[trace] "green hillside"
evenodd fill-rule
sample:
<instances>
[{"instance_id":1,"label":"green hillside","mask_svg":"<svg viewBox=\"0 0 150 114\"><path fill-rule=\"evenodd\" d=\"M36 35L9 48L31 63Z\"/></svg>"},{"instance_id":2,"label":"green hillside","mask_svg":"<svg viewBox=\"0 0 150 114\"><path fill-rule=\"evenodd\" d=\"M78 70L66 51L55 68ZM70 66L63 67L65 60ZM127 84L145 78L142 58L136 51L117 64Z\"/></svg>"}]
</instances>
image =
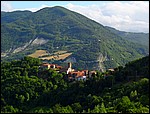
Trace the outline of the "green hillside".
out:
<instances>
[{"instance_id":1,"label":"green hillside","mask_svg":"<svg viewBox=\"0 0 150 114\"><path fill-rule=\"evenodd\" d=\"M27 55L31 54L38 49L43 49L52 54L58 51L65 51L74 53L64 60L58 61L48 61L51 62L56 62L60 64L64 64L64 61L73 57L78 62L74 63L74 68L91 69L104 70L111 67L116 67L120 65L123 65L129 61L145 56L149 51L148 47L143 46L125 39L112 32L102 25L82 15L64 8L58 6L50 8L44 8L36 12L29 12L25 11L18 14L18 12L11 12L9 13L5 12L5 14L2 18L1 29L1 52L4 53L2 60L7 60L20 59ZM31 45L33 41L39 39L46 42L45 44L35 45ZM11 19L7 21L3 20L12 13ZM24 47L21 51L15 52L15 49L21 48ZM27 14L26 16L21 14Z\"/></svg>"},{"instance_id":2,"label":"green hillside","mask_svg":"<svg viewBox=\"0 0 150 114\"><path fill-rule=\"evenodd\" d=\"M147 57L140 58L136 60L129 62L124 66L126 67L122 67L116 68L116 71L114 75L116 76L116 81L125 81L133 79L133 80L137 80L144 77L145 78L149 78L149 56L145 56Z\"/></svg>"},{"instance_id":3,"label":"green hillside","mask_svg":"<svg viewBox=\"0 0 150 114\"><path fill-rule=\"evenodd\" d=\"M31 14L33 13L29 11L19 11L7 12L1 11L1 22L4 23L8 23L21 19L30 15Z\"/></svg>"},{"instance_id":4,"label":"green hillside","mask_svg":"<svg viewBox=\"0 0 150 114\"><path fill-rule=\"evenodd\" d=\"M66 77L66 73L59 73L56 71L50 69L40 71L39 67L41 60L29 57L25 57L19 61L14 60L10 62L1 62L1 113L149 113L149 78L147 75L149 76L149 63L148 65L149 60L149 56L128 63L124 69L118 68L120 73L117 77L117 73L110 76L105 79L103 73L98 71L95 77L89 79L85 81L68 82L64 77ZM125 74L127 77L128 75L122 72L128 67L132 73L136 70L140 73L142 73L142 77L136 80L132 79L128 80L124 79ZM39 77L39 72L41 72L43 76ZM140 69L138 68L140 64ZM120 80L122 76L122 80ZM147 72L144 71L148 70Z\"/></svg>"},{"instance_id":5,"label":"green hillside","mask_svg":"<svg viewBox=\"0 0 150 114\"><path fill-rule=\"evenodd\" d=\"M140 33L128 32L120 31L110 27L106 26L110 31L114 33L127 40L132 42L137 43L141 45L143 45L149 48L149 33Z\"/></svg>"}]
</instances>

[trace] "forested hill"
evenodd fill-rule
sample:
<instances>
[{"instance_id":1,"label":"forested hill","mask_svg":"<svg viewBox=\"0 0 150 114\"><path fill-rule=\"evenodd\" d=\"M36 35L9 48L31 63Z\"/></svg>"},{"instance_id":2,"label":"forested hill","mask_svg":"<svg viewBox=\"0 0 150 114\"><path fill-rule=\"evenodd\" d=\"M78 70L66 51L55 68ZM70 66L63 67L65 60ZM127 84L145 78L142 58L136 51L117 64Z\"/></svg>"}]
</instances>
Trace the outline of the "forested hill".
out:
<instances>
[{"instance_id":1,"label":"forested hill","mask_svg":"<svg viewBox=\"0 0 150 114\"><path fill-rule=\"evenodd\" d=\"M32 14L32 12L30 11L19 11L7 12L1 11L1 23L8 23L13 22L17 20L21 19L28 16Z\"/></svg>"},{"instance_id":2,"label":"forested hill","mask_svg":"<svg viewBox=\"0 0 150 114\"><path fill-rule=\"evenodd\" d=\"M149 33L140 33L128 32L116 30L115 28L110 27L106 26L110 31L114 33L127 40L132 42L137 43L141 45L143 45L149 48Z\"/></svg>"},{"instance_id":3,"label":"forested hill","mask_svg":"<svg viewBox=\"0 0 150 114\"><path fill-rule=\"evenodd\" d=\"M51 69L43 71L44 75L42 76L47 76L47 80L42 77L37 76L40 71L38 66L42 63L39 59L28 57L24 57L23 59L18 61L14 60L10 62L1 62L1 113L149 113L149 73L147 69L149 69L148 60L149 62L149 57L145 57L135 61L128 63L124 70L120 67L118 68L119 70L116 69L117 72L113 74L106 78L104 78L105 74L98 71L94 77L89 79L85 81L81 81L69 82L65 79L66 73L59 73ZM124 78L125 75L123 71L128 67L132 73L136 70L143 75L138 79L129 79ZM117 75L117 73L118 72L121 74Z\"/></svg>"},{"instance_id":4,"label":"forested hill","mask_svg":"<svg viewBox=\"0 0 150 114\"><path fill-rule=\"evenodd\" d=\"M116 76L116 81L120 81L118 82L122 81L135 80L137 80L144 77L145 78L149 78L149 56L144 56L146 57L140 58L138 59L127 63L125 66L126 67L119 66L121 67L116 68L116 71L114 75Z\"/></svg>"},{"instance_id":5,"label":"forested hill","mask_svg":"<svg viewBox=\"0 0 150 114\"><path fill-rule=\"evenodd\" d=\"M47 57L55 54L55 52L64 51L68 54L69 52L69 56L60 60L48 59L47 62L53 63L66 64L63 62L70 60L74 57L75 63L72 65L76 68L100 70L104 71L109 68L116 67L120 65L125 65L125 63L144 56L148 54L149 50L148 47L141 45L136 42L132 42L110 31L109 29L102 25L80 14L59 6L55 6L57 7L44 8L36 12L24 11L6 12L2 12L1 21L1 54L2 60L9 60L9 61L22 58L33 53L37 50L43 50L48 53Z\"/></svg>"}]
</instances>

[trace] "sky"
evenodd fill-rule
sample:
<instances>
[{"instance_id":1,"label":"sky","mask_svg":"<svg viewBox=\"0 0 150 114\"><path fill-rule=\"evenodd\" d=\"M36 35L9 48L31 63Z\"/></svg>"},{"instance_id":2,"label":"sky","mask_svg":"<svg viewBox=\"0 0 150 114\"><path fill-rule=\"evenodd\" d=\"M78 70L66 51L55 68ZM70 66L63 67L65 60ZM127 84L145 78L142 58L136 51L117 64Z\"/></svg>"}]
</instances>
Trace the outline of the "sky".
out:
<instances>
[{"instance_id":1,"label":"sky","mask_svg":"<svg viewBox=\"0 0 150 114\"><path fill-rule=\"evenodd\" d=\"M117 29L117 30L129 32L140 32L149 33L149 1L1 1L1 11L12 12L12 11L21 10L21 11L26 10L31 10L29 11L35 12L45 7L61 6L73 11L77 12L101 24L105 26L109 26Z\"/></svg>"}]
</instances>

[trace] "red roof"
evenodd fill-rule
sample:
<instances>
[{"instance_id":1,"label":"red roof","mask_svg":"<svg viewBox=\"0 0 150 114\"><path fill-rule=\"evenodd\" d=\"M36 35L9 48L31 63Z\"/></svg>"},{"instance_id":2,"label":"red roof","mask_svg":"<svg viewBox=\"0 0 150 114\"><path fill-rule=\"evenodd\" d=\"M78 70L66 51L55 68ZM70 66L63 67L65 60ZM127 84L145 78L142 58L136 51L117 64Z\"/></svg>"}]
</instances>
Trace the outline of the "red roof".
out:
<instances>
[{"instance_id":1,"label":"red roof","mask_svg":"<svg viewBox=\"0 0 150 114\"><path fill-rule=\"evenodd\" d=\"M55 67L61 69L63 67L61 66L57 66Z\"/></svg>"},{"instance_id":2,"label":"red roof","mask_svg":"<svg viewBox=\"0 0 150 114\"><path fill-rule=\"evenodd\" d=\"M47 63L43 63L45 64L42 64L42 66L46 66L51 65Z\"/></svg>"},{"instance_id":3,"label":"red roof","mask_svg":"<svg viewBox=\"0 0 150 114\"><path fill-rule=\"evenodd\" d=\"M80 76L84 76L84 74L85 76L84 71L72 71L74 72L69 72L69 75L75 75L76 77Z\"/></svg>"}]
</instances>

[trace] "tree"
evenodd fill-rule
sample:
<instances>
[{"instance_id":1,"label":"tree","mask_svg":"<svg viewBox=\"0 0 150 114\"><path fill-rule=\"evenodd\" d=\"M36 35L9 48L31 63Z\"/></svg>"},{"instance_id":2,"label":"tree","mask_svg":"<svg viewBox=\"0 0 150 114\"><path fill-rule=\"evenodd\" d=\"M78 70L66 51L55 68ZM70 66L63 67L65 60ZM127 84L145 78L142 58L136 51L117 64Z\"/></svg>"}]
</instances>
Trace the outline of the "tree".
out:
<instances>
[{"instance_id":1,"label":"tree","mask_svg":"<svg viewBox=\"0 0 150 114\"><path fill-rule=\"evenodd\" d=\"M29 93L26 93L26 97L27 99L25 100L29 101L30 100L30 96Z\"/></svg>"},{"instance_id":2,"label":"tree","mask_svg":"<svg viewBox=\"0 0 150 114\"><path fill-rule=\"evenodd\" d=\"M59 104L57 104L52 108L54 113L73 113L73 112L72 108L68 105L69 106L64 107Z\"/></svg>"},{"instance_id":3,"label":"tree","mask_svg":"<svg viewBox=\"0 0 150 114\"><path fill-rule=\"evenodd\" d=\"M23 76L28 77L28 72L25 70L24 69Z\"/></svg>"},{"instance_id":4,"label":"tree","mask_svg":"<svg viewBox=\"0 0 150 114\"><path fill-rule=\"evenodd\" d=\"M96 71L96 76L100 79L104 78L103 77L103 73L99 71Z\"/></svg>"},{"instance_id":5,"label":"tree","mask_svg":"<svg viewBox=\"0 0 150 114\"><path fill-rule=\"evenodd\" d=\"M70 106L73 108L74 112L77 112L78 113L82 111L82 107L79 102L75 103L74 103Z\"/></svg>"},{"instance_id":6,"label":"tree","mask_svg":"<svg viewBox=\"0 0 150 114\"><path fill-rule=\"evenodd\" d=\"M95 106L93 110L92 109L91 113L107 113L106 109L103 102L102 102L100 106L99 104Z\"/></svg>"},{"instance_id":7,"label":"tree","mask_svg":"<svg viewBox=\"0 0 150 114\"><path fill-rule=\"evenodd\" d=\"M19 110L18 109L13 107L14 106L9 105L5 105L7 106L3 107L1 112L4 113L17 113Z\"/></svg>"},{"instance_id":8,"label":"tree","mask_svg":"<svg viewBox=\"0 0 150 114\"><path fill-rule=\"evenodd\" d=\"M131 100L127 97L129 96L123 96L121 100L120 100L116 106L116 109L119 111L117 112L128 113L130 112L130 109L134 109L135 107L133 103L129 101Z\"/></svg>"},{"instance_id":9,"label":"tree","mask_svg":"<svg viewBox=\"0 0 150 114\"><path fill-rule=\"evenodd\" d=\"M24 95L20 95L19 97L20 103L24 103L25 98Z\"/></svg>"},{"instance_id":10,"label":"tree","mask_svg":"<svg viewBox=\"0 0 150 114\"><path fill-rule=\"evenodd\" d=\"M149 99L148 95L142 95L139 100L140 100L140 101L144 106L149 105Z\"/></svg>"},{"instance_id":11,"label":"tree","mask_svg":"<svg viewBox=\"0 0 150 114\"><path fill-rule=\"evenodd\" d=\"M136 91L131 91L130 96L131 99L135 99L137 95L137 91L135 90Z\"/></svg>"}]
</instances>

